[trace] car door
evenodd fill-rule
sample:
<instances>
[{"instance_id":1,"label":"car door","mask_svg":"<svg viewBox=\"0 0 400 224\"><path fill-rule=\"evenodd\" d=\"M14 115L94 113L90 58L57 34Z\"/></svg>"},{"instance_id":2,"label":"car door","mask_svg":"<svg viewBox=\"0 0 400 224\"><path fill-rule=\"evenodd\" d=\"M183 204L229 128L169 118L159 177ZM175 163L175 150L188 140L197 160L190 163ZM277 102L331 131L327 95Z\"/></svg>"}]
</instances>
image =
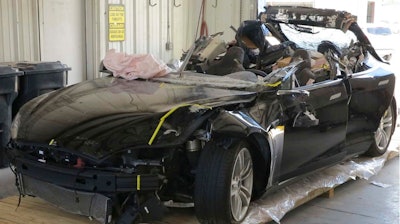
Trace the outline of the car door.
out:
<instances>
[{"instance_id":1,"label":"car door","mask_svg":"<svg viewBox=\"0 0 400 224\"><path fill-rule=\"evenodd\" d=\"M343 150L346 134L346 128L348 117L348 94L346 86L343 79L327 80L315 84L292 88L279 90L280 100L284 110L285 129L283 150L278 181L283 181L300 174L308 172L338 161L344 158L345 154Z\"/></svg>"},{"instance_id":2,"label":"car door","mask_svg":"<svg viewBox=\"0 0 400 224\"><path fill-rule=\"evenodd\" d=\"M349 103L349 117L346 140L346 150L349 155L356 154L367 150L373 141L373 133L377 130L380 120L384 113L391 103L394 92L395 84L395 77L394 73L386 69L383 64L375 63L375 65L369 65L371 68L365 71L354 74L349 80L349 85L351 88L352 97Z\"/></svg>"}]
</instances>

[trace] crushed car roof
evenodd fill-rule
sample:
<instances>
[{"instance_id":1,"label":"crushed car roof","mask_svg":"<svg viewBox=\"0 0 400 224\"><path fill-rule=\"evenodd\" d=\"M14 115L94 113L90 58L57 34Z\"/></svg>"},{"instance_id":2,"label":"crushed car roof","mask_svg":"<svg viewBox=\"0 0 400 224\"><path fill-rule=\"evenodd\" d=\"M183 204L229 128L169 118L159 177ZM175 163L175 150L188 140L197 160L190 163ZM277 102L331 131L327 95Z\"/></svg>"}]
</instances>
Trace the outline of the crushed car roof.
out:
<instances>
[{"instance_id":1,"label":"crushed car roof","mask_svg":"<svg viewBox=\"0 0 400 224\"><path fill-rule=\"evenodd\" d=\"M266 6L265 17L266 21L304 25L316 26L321 27L341 29L341 30L346 31L352 23L357 21L357 17L345 11L340 11L329 9L319 9L307 7L289 6Z\"/></svg>"}]
</instances>

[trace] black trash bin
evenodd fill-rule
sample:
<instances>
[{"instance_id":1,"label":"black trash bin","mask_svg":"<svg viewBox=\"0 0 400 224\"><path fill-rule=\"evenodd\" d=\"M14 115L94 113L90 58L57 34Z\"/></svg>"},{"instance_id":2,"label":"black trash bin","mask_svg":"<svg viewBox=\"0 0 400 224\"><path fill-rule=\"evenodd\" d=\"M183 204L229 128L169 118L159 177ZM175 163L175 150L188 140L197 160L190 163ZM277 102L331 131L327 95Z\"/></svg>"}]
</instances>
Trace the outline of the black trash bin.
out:
<instances>
[{"instance_id":1,"label":"black trash bin","mask_svg":"<svg viewBox=\"0 0 400 224\"><path fill-rule=\"evenodd\" d=\"M12 67L8 66L0 66L0 168L6 166L7 162L5 152L5 148L10 139L10 131L12 119L12 105L18 93L18 76L22 75L23 73Z\"/></svg>"},{"instance_id":2,"label":"black trash bin","mask_svg":"<svg viewBox=\"0 0 400 224\"><path fill-rule=\"evenodd\" d=\"M12 109L13 118L18 111L25 103L34 98L40 95L66 86L68 77L68 71L72 69L58 61L56 62L21 62L13 64L12 67L16 68L25 73L19 77L19 84L20 86L18 96L15 100Z\"/></svg>"}]
</instances>

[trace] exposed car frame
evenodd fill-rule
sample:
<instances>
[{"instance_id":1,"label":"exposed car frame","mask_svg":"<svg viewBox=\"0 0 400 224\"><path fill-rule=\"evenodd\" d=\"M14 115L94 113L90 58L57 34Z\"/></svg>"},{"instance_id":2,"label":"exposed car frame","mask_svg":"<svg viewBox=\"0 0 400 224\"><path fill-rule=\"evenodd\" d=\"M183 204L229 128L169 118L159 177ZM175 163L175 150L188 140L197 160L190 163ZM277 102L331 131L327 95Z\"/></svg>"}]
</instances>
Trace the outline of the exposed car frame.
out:
<instances>
[{"instance_id":1,"label":"exposed car frame","mask_svg":"<svg viewBox=\"0 0 400 224\"><path fill-rule=\"evenodd\" d=\"M12 138L8 150L21 194L41 197L71 212L93 217L104 223L120 223L146 221L161 218L165 210L164 204L194 206L198 220L203 223L239 223L245 218L250 200L272 192L302 176L360 154L366 153L375 156L385 153L394 130L397 115L394 94L395 77L388 66L378 56L352 15L346 12L299 7L271 6L266 9L264 21L246 21L238 30L235 44L219 60L215 48L207 49L217 36L201 37L186 55L187 68L164 77L147 80L127 80L111 77L87 81L41 96L27 103L17 114L12 127ZM321 43L319 55L325 64L318 72L312 69L309 52L290 42L280 27L286 24L294 25L299 32L309 32L307 25L353 32L359 41L344 51L328 41ZM270 46L264 35L268 31L282 43L278 46ZM243 50L252 65L246 66L243 57L235 58ZM253 56L249 42L261 52ZM214 52L203 58L204 49ZM222 66L231 56L231 62L230 66ZM304 83L300 80L302 75L309 77ZM224 68L230 71L223 76Z\"/></svg>"}]
</instances>

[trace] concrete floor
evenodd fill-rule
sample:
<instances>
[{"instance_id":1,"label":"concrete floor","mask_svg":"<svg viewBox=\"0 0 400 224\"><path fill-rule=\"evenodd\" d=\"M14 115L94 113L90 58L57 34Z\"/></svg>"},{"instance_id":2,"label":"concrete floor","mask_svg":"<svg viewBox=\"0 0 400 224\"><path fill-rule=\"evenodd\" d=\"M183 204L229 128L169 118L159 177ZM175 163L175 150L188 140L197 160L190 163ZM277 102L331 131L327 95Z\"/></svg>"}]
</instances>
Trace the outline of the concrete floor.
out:
<instances>
[{"instance_id":1,"label":"concrete floor","mask_svg":"<svg viewBox=\"0 0 400 224\"><path fill-rule=\"evenodd\" d=\"M19 194L18 193L17 189L16 191L15 182L15 177L14 175L9 168L3 168L1 169L0 170L0 199L10 196Z\"/></svg>"},{"instance_id":2,"label":"concrete floor","mask_svg":"<svg viewBox=\"0 0 400 224\"><path fill-rule=\"evenodd\" d=\"M280 224L340 224L344 223L359 224L400 224L400 218L399 214L400 208L400 192L399 187L400 183L399 176L399 155L385 163L385 165L379 173L368 180L359 179L354 181L349 181L335 188L334 197L330 199L325 197L318 197L286 214L281 220ZM389 148L400 150L400 116L397 120L398 124ZM277 223L273 221L267 224ZM377 185L387 185L383 187ZM397 99L400 99L398 95Z\"/></svg>"},{"instance_id":3,"label":"concrete floor","mask_svg":"<svg viewBox=\"0 0 400 224\"><path fill-rule=\"evenodd\" d=\"M281 221L281 224L339 224L343 223L362 224L399 224L399 157L396 157L388 161L379 173L368 180L362 180L350 181L342 185L335 188L335 193L333 198L319 197L293 210L285 215ZM372 182L385 184L389 186L385 188L371 184ZM269 222L271 224L276 222Z\"/></svg>"}]
</instances>

